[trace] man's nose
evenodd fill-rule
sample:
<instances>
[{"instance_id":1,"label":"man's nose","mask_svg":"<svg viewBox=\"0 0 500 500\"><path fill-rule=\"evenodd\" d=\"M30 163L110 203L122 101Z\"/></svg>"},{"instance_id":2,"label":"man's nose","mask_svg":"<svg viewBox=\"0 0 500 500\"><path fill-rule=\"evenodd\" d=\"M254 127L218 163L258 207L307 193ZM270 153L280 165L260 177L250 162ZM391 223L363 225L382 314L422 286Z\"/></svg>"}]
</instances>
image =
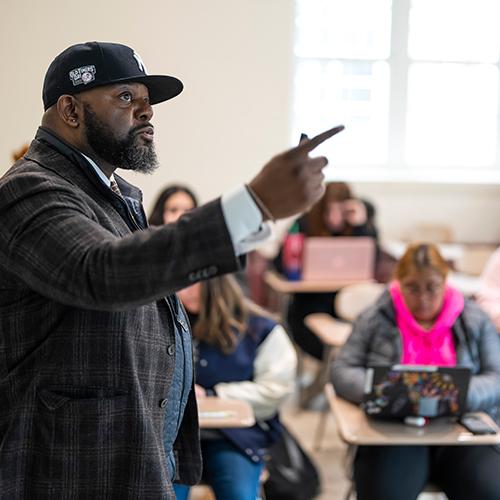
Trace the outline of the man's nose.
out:
<instances>
[{"instance_id":1,"label":"man's nose","mask_svg":"<svg viewBox=\"0 0 500 500\"><path fill-rule=\"evenodd\" d=\"M140 102L137 108L136 115L137 119L141 121L150 121L154 114L153 108L152 107L148 100L143 100L145 101Z\"/></svg>"}]
</instances>

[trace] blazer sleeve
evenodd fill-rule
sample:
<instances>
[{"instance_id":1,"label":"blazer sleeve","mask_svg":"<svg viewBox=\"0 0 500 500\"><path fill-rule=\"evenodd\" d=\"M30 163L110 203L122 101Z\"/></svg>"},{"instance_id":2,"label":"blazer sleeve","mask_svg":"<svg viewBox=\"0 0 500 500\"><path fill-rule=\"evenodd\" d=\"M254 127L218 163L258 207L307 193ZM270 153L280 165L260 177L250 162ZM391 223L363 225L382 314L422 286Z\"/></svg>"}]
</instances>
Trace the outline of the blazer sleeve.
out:
<instances>
[{"instance_id":1,"label":"blazer sleeve","mask_svg":"<svg viewBox=\"0 0 500 500\"><path fill-rule=\"evenodd\" d=\"M0 190L0 261L7 272L41 295L67 305L91 309L110 310L126 309L149 303L201 279L237 270L239 265L223 216L220 200L216 200L185 215L175 224L152 228L118 237L112 225L107 229L100 223L96 214L72 184L43 177L39 172L26 172L4 177Z\"/></svg>"},{"instance_id":2,"label":"blazer sleeve","mask_svg":"<svg viewBox=\"0 0 500 500\"><path fill-rule=\"evenodd\" d=\"M281 404L293 392L297 363L295 350L287 334L281 325L276 325L261 344L258 349L256 358L254 362L254 377L252 381L242 381L216 384L214 388L217 395L222 398L244 400L252 406L256 420L267 420L276 414Z\"/></svg>"}]
</instances>

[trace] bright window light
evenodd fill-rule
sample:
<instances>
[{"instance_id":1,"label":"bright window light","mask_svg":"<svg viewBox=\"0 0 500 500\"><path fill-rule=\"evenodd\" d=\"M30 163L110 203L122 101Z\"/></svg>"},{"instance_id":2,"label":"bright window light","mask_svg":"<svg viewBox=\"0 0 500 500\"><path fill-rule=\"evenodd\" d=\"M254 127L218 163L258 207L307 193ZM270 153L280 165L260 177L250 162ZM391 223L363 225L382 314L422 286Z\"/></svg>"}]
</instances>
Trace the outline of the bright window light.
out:
<instances>
[{"instance_id":1,"label":"bright window light","mask_svg":"<svg viewBox=\"0 0 500 500\"><path fill-rule=\"evenodd\" d=\"M417 63L410 66L408 101L406 159L409 164L429 166L491 166L495 163L497 136L497 118L498 68L492 65L477 65L430 63Z\"/></svg>"},{"instance_id":2,"label":"bright window light","mask_svg":"<svg viewBox=\"0 0 500 500\"><path fill-rule=\"evenodd\" d=\"M482 62L496 63L499 57L500 45L500 32L499 28L500 10L500 1L494 0L413 0L409 18L409 55L412 59L433 61Z\"/></svg>"},{"instance_id":3,"label":"bright window light","mask_svg":"<svg viewBox=\"0 0 500 500\"><path fill-rule=\"evenodd\" d=\"M312 135L341 122L349 126L348 133L342 133L333 141L328 141L322 149L317 151L346 164L375 164L384 163L387 159L387 133L389 82L389 65L382 61L344 61L336 60L326 61L311 59L297 62L295 87L298 97L295 104L293 136L299 138L301 131Z\"/></svg>"},{"instance_id":4,"label":"bright window light","mask_svg":"<svg viewBox=\"0 0 500 500\"><path fill-rule=\"evenodd\" d=\"M346 124L346 131L326 143L319 153L327 155L334 166L326 176L351 180L379 180L455 182L500 182L500 167L498 126L499 108L500 0L296 0L295 33L295 66L292 135L292 142L296 143L301 132L313 134L340 123Z\"/></svg>"}]
</instances>

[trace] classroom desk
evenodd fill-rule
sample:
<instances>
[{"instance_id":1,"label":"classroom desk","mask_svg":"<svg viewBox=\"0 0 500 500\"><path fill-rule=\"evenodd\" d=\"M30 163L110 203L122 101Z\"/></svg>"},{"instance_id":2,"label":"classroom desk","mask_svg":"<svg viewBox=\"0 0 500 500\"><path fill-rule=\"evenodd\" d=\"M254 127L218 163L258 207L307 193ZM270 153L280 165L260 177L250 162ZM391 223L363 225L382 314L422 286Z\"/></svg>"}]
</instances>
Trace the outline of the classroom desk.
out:
<instances>
[{"instance_id":1,"label":"classroom desk","mask_svg":"<svg viewBox=\"0 0 500 500\"><path fill-rule=\"evenodd\" d=\"M222 399L218 397L210 396L211 397L197 398L199 423L200 428L237 428L250 427L255 424L255 420L251 406L245 401L226 399Z\"/></svg>"},{"instance_id":2,"label":"classroom desk","mask_svg":"<svg viewBox=\"0 0 500 500\"><path fill-rule=\"evenodd\" d=\"M281 294L300 293L310 293L333 292L347 285L364 282L368 280L303 280L291 281L280 275L274 271L266 271L264 278L265 283L274 291Z\"/></svg>"},{"instance_id":3,"label":"classroom desk","mask_svg":"<svg viewBox=\"0 0 500 500\"><path fill-rule=\"evenodd\" d=\"M334 347L342 347L351 333L352 327L352 323L342 322L326 313L314 313L307 316L304 320L305 325L314 333L315 333L325 346Z\"/></svg>"},{"instance_id":4,"label":"classroom desk","mask_svg":"<svg viewBox=\"0 0 500 500\"><path fill-rule=\"evenodd\" d=\"M370 419L359 406L336 396L331 384L326 384L325 391L331 409L337 423L339 434L342 440L348 444L355 445L491 445L500 443L500 428L496 434L488 435L473 435L458 423L451 420L442 418L432 421L426 426L421 428L409 426L403 423ZM487 414L480 412L481 418L494 425L493 421Z\"/></svg>"},{"instance_id":5,"label":"classroom desk","mask_svg":"<svg viewBox=\"0 0 500 500\"><path fill-rule=\"evenodd\" d=\"M291 281L280 275L274 271L267 271L264 275L264 281L270 288L274 292L279 296L279 308L283 323L286 323L286 319L289 296L293 293L311 293L334 292L345 286L352 284L363 283L374 280L305 280ZM325 349L325 357L314 379L310 385L306 387L300 387L299 404L304 407L316 396L323 390L331 349ZM351 327L348 324L343 330L343 337L347 337ZM301 359L300 354L298 350L299 363ZM299 375L301 369L299 364Z\"/></svg>"}]
</instances>

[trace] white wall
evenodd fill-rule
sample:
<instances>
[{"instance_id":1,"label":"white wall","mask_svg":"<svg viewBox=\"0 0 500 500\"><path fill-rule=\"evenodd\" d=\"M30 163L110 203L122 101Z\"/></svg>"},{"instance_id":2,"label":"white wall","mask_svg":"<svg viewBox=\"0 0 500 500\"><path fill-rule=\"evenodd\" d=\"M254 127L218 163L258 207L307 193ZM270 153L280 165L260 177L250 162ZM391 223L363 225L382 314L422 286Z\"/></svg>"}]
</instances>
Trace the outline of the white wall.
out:
<instances>
[{"instance_id":1,"label":"white wall","mask_svg":"<svg viewBox=\"0 0 500 500\"><path fill-rule=\"evenodd\" d=\"M408 233L408 227L415 224L426 223L446 224L451 227L455 240L465 242L496 243L500 242L500 187L496 186L424 184L361 184L355 183L353 187L356 194L365 196L376 204L377 212L377 218L383 237L390 238L398 238L404 236Z\"/></svg>"},{"instance_id":2,"label":"white wall","mask_svg":"<svg viewBox=\"0 0 500 500\"><path fill-rule=\"evenodd\" d=\"M151 73L172 74L182 79L186 89L178 98L155 107L157 147L162 165L161 169L151 177L128 174L129 178L144 190L146 207L150 207L157 192L167 183L181 181L193 186L203 200L207 200L243 181L247 181L270 156L288 146L293 66L292 51L293 21L293 0L152 0L142 3L123 0L88 0L84 3L71 0L18 0L14 2L2 2L0 22L0 45L1 65L0 90L3 118L0 128L0 174L9 167L11 152L33 136L42 114L41 89L45 70L55 55L72 43L91 40L118 41L132 46L142 57ZM357 183L354 187L356 192L371 199L377 204L379 224L385 237L399 237L410 222L437 221L451 224L458 239L474 241L500 241L500 225L497 221L500 210L500 186L421 185Z\"/></svg>"},{"instance_id":3,"label":"white wall","mask_svg":"<svg viewBox=\"0 0 500 500\"><path fill-rule=\"evenodd\" d=\"M44 73L54 56L71 44L91 40L117 41L130 45L141 55L150 73L174 74L184 82L185 90L178 98L155 107L157 146L163 168L152 177L132 176L145 191L147 205L163 184L178 180L191 184L205 200L251 177L269 156L287 146L291 71L292 0L180 0L153 0L143 3L119 0L88 0L83 3L70 0L20 0L2 4L0 22L1 77L0 82L4 118L1 125L0 144L1 173L8 168L11 151L33 136L42 114L41 91Z\"/></svg>"}]
</instances>

